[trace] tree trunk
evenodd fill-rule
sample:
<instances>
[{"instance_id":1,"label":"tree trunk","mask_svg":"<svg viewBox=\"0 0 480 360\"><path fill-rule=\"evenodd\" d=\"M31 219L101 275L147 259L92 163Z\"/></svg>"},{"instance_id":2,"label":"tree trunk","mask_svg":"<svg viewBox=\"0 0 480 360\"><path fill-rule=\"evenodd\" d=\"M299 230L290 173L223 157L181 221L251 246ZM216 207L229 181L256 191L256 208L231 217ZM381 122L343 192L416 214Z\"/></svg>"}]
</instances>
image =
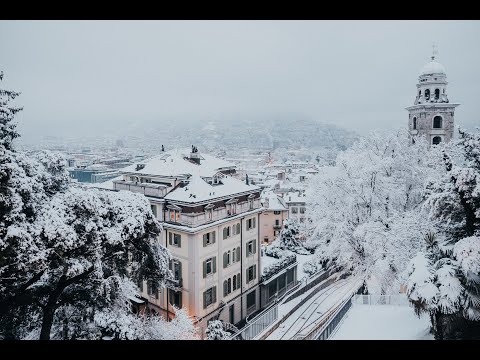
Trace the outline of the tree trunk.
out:
<instances>
[{"instance_id":1,"label":"tree trunk","mask_svg":"<svg viewBox=\"0 0 480 360\"><path fill-rule=\"evenodd\" d=\"M43 314L42 327L41 329L40 340L50 340L50 335L54 317L55 311L56 309L52 307L48 307L44 309Z\"/></svg>"}]
</instances>

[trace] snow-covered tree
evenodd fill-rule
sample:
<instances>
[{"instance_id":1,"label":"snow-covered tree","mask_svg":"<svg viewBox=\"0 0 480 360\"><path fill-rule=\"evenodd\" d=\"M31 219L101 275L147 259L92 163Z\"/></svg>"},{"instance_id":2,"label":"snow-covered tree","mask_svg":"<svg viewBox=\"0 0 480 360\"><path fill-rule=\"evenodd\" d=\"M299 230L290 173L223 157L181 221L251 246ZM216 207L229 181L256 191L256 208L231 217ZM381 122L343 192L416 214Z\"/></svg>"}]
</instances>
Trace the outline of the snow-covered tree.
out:
<instances>
[{"instance_id":1,"label":"snow-covered tree","mask_svg":"<svg viewBox=\"0 0 480 360\"><path fill-rule=\"evenodd\" d=\"M219 320L213 320L208 323L208 325L206 331L207 339L210 340L224 340L228 338L228 334L229 333L224 330L222 322Z\"/></svg>"},{"instance_id":2,"label":"snow-covered tree","mask_svg":"<svg viewBox=\"0 0 480 360\"><path fill-rule=\"evenodd\" d=\"M426 238L426 257L429 261L418 261L423 256L421 252L413 261L409 272L408 291L410 299L415 306L417 312L427 312L431 315L433 332L437 338L480 338L480 133L469 133L459 130L459 139L450 146L443 147L443 163L445 171L444 176L430 181L427 185L427 199L424 206L428 211L428 219L433 225L435 233L435 241ZM425 281L417 274L424 274Z\"/></svg>"},{"instance_id":3,"label":"snow-covered tree","mask_svg":"<svg viewBox=\"0 0 480 360\"><path fill-rule=\"evenodd\" d=\"M114 313L117 323L125 324L125 330L114 331L115 337L128 339L130 332L137 333L136 323L146 332L146 327L155 325L159 330L162 325L150 321L141 323L130 310L129 299L136 291L134 283L143 278L155 282L159 288L174 276L168 268L170 254L157 240L162 228L151 211L148 200L140 194L77 188L69 185L63 159L52 153L45 152L32 156L16 152L12 142L18 135L12 122L18 109L8 104L18 93L0 89L0 334L7 338L30 338L36 334L40 339L61 338L98 338ZM180 310L180 317L177 321L183 324L187 320ZM171 326L165 328L163 337L172 336L166 334ZM155 330L149 334L161 334Z\"/></svg>"},{"instance_id":4,"label":"snow-covered tree","mask_svg":"<svg viewBox=\"0 0 480 360\"><path fill-rule=\"evenodd\" d=\"M301 254L310 254L310 252L303 248L302 243L298 240L299 230L299 226L294 220L290 219L286 219L283 223L283 228L280 234L280 240L278 245L281 250L287 250Z\"/></svg>"},{"instance_id":5,"label":"snow-covered tree","mask_svg":"<svg viewBox=\"0 0 480 360\"><path fill-rule=\"evenodd\" d=\"M428 231L429 224L424 221L424 216L418 212L424 199L423 194L425 183L429 178L435 176L436 168L435 158L428 149L428 145L425 139L419 139L413 145L407 131L402 129L395 132L382 133L374 132L357 142L348 150L338 155L335 166L322 168L319 174L311 180L310 186L307 190L307 199L310 217L314 226L312 238L308 242L318 242L316 253L319 262L326 262L327 267L344 271L360 276L367 280L369 293L385 293L397 292L405 278L403 271L410 260L419 249L418 235Z\"/></svg>"}]
</instances>

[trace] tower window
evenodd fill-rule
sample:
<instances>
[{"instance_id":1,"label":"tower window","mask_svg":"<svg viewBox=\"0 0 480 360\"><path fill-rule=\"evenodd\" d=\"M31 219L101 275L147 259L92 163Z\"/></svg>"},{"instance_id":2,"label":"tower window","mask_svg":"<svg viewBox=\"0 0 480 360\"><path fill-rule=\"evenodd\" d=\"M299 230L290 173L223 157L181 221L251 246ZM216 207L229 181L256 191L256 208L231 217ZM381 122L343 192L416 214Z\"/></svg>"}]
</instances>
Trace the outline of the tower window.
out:
<instances>
[{"instance_id":1,"label":"tower window","mask_svg":"<svg viewBox=\"0 0 480 360\"><path fill-rule=\"evenodd\" d=\"M442 128L442 118L439 116L435 116L433 122L433 128L437 128L440 129Z\"/></svg>"},{"instance_id":2,"label":"tower window","mask_svg":"<svg viewBox=\"0 0 480 360\"><path fill-rule=\"evenodd\" d=\"M420 98L421 94L421 90L419 90L419 93L418 95Z\"/></svg>"},{"instance_id":3,"label":"tower window","mask_svg":"<svg viewBox=\"0 0 480 360\"><path fill-rule=\"evenodd\" d=\"M430 98L430 91L431 90L427 89L425 91L425 96L426 100L429 100Z\"/></svg>"},{"instance_id":4,"label":"tower window","mask_svg":"<svg viewBox=\"0 0 480 360\"><path fill-rule=\"evenodd\" d=\"M435 99L438 100L440 95L440 90L439 89L435 89Z\"/></svg>"},{"instance_id":5,"label":"tower window","mask_svg":"<svg viewBox=\"0 0 480 360\"><path fill-rule=\"evenodd\" d=\"M417 119L415 116L413 119L413 130L416 130L417 128Z\"/></svg>"},{"instance_id":6,"label":"tower window","mask_svg":"<svg viewBox=\"0 0 480 360\"><path fill-rule=\"evenodd\" d=\"M443 89L443 94L445 94L445 89Z\"/></svg>"},{"instance_id":7,"label":"tower window","mask_svg":"<svg viewBox=\"0 0 480 360\"><path fill-rule=\"evenodd\" d=\"M434 145L438 145L441 141L441 137L439 136L435 136L432 140L432 144Z\"/></svg>"}]
</instances>

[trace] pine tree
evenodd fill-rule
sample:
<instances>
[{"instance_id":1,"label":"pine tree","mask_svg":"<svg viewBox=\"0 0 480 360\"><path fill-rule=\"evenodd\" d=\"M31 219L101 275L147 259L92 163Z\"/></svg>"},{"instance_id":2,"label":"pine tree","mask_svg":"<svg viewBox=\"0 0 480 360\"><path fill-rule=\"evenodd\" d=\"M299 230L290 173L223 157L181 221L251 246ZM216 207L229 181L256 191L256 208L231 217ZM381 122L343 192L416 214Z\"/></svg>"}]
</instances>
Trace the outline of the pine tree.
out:
<instances>
[{"instance_id":1,"label":"pine tree","mask_svg":"<svg viewBox=\"0 0 480 360\"><path fill-rule=\"evenodd\" d=\"M206 331L207 339L210 340L224 340L228 338L228 334L229 333L224 330L222 322L219 320L213 320L208 323L208 325Z\"/></svg>"}]
</instances>

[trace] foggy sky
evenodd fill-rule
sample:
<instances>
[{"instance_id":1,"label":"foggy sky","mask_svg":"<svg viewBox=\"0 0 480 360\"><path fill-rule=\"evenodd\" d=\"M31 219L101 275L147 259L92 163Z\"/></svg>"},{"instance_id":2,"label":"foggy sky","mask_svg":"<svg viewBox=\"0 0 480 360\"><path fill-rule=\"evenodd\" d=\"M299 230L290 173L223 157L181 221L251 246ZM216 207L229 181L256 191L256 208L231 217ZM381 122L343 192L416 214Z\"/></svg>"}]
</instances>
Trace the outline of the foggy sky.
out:
<instances>
[{"instance_id":1,"label":"foggy sky","mask_svg":"<svg viewBox=\"0 0 480 360\"><path fill-rule=\"evenodd\" d=\"M456 124L470 128L480 125L480 104L478 90L480 83L480 21L363 21L0 21L0 68L5 74L3 86L23 92L17 103L25 107L17 118L22 136L28 139L50 134L58 136L79 136L118 131L134 124L138 126L161 126L162 122L202 121L254 116L259 119L287 113L338 125L364 134L375 128L394 128L407 125L408 113L404 108L413 104L419 71L430 59L433 41L439 46L437 60L445 66L449 84L447 90L450 102L461 102L456 111Z\"/></svg>"}]
</instances>

